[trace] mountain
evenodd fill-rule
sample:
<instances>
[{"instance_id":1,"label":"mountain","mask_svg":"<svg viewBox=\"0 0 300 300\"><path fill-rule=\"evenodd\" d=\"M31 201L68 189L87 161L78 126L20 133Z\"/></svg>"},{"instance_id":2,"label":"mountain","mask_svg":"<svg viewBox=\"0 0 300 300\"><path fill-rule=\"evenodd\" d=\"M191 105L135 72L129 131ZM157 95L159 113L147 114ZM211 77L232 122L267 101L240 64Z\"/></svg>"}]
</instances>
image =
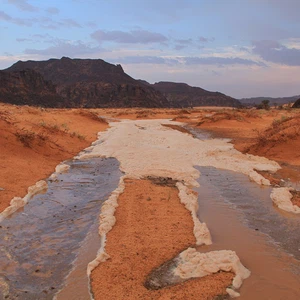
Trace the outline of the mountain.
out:
<instances>
[{"instance_id":1,"label":"mountain","mask_svg":"<svg viewBox=\"0 0 300 300\"><path fill-rule=\"evenodd\" d=\"M28 69L34 70L42 75L46 81L51 81L55 86L57 94L65 100L68 107L86 107L90 108L97 107L169 107L169 103L165 97L159 92L151 87L141 83L125 73L120 65L116 65L110 64L100 59L72 59L64 57L60 59L52 59L45 61L19 61L4 71L7 72L19 72ZM39 103L34 104L34 99L31 105L39 105Z\"/></svg>"},{"instance_id":2,"label":"mountain","mask_svg":"<svg viewBox=\"0 0 300 300\"><path fill-rule=\"evenodd\" d=\"M126 74L120 65L114 65L106 62L100 59L71 59L63 56L61 59L50 59L46 61L19 61L5 70L1 71L2 77L0 96L0 101L16 104L24 104L51 107L84 107L89 108L104 107L174 107L219 106L231 106L236 107L241 106L240 102L235 99L218 92L210 92L198 87L192 87L184 83L162 82L151 84L143 80L136 80Z\"/></svg>"},{"instance_id":3,"label":"mountain","mask_svg":"<svg viewBox=\"0 0 300 300\"><path fill-rule=\"evenodd\" d=\"M156 90L160 92L167 98L170 103L171 107L186 107L209 106L223 106L238 107L242 104L237 100L223 94L219 92L211 92L198 87L193 87L188 85L184 83L166 82L160 82L149 85Z\"/></svg>"},{"instance_id":4,"label":"mountain","mask_svg":"<svg viewBox=\"0 0 300 300\"><path fill-rule=\"evenodd\" d=\"M274 98L270 97L261 97L245 98L239 99L240 102L245 105L250 105L250 106L259 104L264 100L268 100L270 101L270 105L281 105L295 102L300 96L298 95L299 96L283 97Z\"/></svg>"},{"instance_id":5,"label":"mountain","mask_svg":"<svg viewBox=\"0 0 300 300\"><path fill-rule=\"evenodd\" d=\"M45 107L63 107L67 106L66 101L60 96L56 92L55 86L51 82L44 79L41 74L33 70L27 69L21 71L9 72L0 71L0 101L13 104L22 105L39 105Z\"/></svg>"}]
</instances>

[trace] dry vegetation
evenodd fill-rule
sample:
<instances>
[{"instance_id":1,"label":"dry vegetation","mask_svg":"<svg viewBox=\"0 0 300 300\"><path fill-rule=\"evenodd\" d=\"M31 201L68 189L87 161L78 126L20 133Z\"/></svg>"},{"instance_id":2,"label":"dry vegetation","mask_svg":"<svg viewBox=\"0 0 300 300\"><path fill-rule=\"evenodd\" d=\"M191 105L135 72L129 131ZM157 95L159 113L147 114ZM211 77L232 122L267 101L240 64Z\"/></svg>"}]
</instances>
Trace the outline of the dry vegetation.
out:
<instances>
[{"instance_id":1,"label":"dry vegetation","mask_svg":"<svg viewBox=\"0 0 300 300\"><path fill-rule=\"evenodd\" d=\"M24 196L27 190L28 186L32 185L37 181L50 175L54 170L56 165L62 161L71 158L95 140L99 131L106 129L108 125L103 119L99 119L95 113L78 109L71 110L47 109L24 106L17 106L0 104L0 168L1 174L0 211L7 207L11 199L15 196Z\"/></svg>"}]
</instances>

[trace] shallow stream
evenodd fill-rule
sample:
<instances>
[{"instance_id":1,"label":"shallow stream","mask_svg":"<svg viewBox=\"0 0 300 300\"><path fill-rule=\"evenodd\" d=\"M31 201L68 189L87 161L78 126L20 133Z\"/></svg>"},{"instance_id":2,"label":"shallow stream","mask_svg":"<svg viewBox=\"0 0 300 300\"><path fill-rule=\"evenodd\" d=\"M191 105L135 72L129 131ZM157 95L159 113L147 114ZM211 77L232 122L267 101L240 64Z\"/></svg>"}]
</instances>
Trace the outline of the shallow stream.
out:
<instances>
[{"instance_id":1,"label":"shallow stream","mask_svg":"<svg viewBox=\"0 0 300 300\"><path fill-rule=\"evenodd\" d=\"M86 269L87 263L95 258L100 242L97 232L99 215L102 203L118 185L121 174L118 161L112 158L96 158L96 159L68 161L70 168L67 173L59 175L56 181L47 180L49 190L44 194L36 195L26 206L15 213L1 223L0 232L0 299L52 299L57 292L65 285L66 281L72 283L73 297L84 300L90 299ZM75 274L76 279L71 277Z\"/></svg>"},{"instance_id":2,"label":"shallow stream","mask_svg":"<svg viewBox=\"0 0 300 300\"><path fill-rule=\"evenodd\" d=\"M274 206L270 197L271 188L260 186L250 181L248 177L242 174L210 167L195 167L202 173L198 180L200 187L195 189L199 194L199 217L201 221L206 222L212 236L213 244L209 246L199 247L199 251L203 252L226 249L236 251L242 262L251 272L251 276L245 280L241 289L241 300L265 299L276 300L293 300L300 299L300 216L282 211ZM194 129L192 132L195 137L204 140L209 138L209 133Z\"/></svg>"}]
</instances>

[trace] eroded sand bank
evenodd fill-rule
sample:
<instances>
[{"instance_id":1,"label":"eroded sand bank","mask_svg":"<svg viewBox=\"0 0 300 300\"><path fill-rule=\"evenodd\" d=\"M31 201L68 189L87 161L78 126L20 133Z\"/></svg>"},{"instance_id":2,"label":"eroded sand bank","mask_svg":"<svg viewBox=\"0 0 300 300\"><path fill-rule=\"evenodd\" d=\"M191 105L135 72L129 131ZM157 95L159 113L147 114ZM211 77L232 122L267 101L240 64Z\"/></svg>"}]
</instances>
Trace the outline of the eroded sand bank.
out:
<instances>
[{"instance_id":1,"label":"eroded sand bank","mask_svg":"<svg viewBox=\"0 0 300 300\"><path fill-rule=\"evenodd\" d=\"M211 299L215 296L226 294L226 287L232 283L233 273L219 273L187 282L160 290L149 290L144 287L146 276L156 267L175 256L187 247L195 245L196 240L193 234L193 223L189 213L180 202L177 187L159 186L148 180L140 180L126 179L125 184L125 189L118 199L118 206L115 215L117 221L115 225L107 235L106 250L110 258L101 264L92 272L91 279L92 289L95 299Z\"/></svg>"},{"instance_id":2,"label":"eroded sand bank","mask_svg":"<svg viewBox=\"0 0 300 300\"><path fill-rule=\"evenodd\" d=\"M196 179L200 174L193 166L212 166L242 173L248 175L250 179L260 184L270 185L268 181L254 170L262 170L275 171L280 168L278 164L265 158L242 154L233 148L226 140L216 139L203 141L195 139L189 135L166 127L162 125L167 123L175 125L179 123L163 120L147 120L133 121L123 120L125 121L110 124L111 128L99 137L98 141L88 149L90 153L79 155L80 159L97 156L115 157L120 161L121 169L125 174L126 178L144 178L148 176L169 177L176 181L181 201L191 213L194 226L193 231L198 245L211 243L209 231L204 223L200 223L196 216L197 208L195 200L196 195L190 188L197 186ZM109 245L118 248L123 245L112 241L114 228L108 234L105 251L104 247L97 262L104 261L110 257ZM104 265L113 264L113 259L98 266L92 274L93 292L103 290L103 284L99 282L97 270ZM104 219L102 211L102 227L111 227L115 222L114 212L116 207L115 202L109 218L106 214ZM245 271L243 275L235 273L241 280L247 278L250 273ZM232 255L231 251L221 251L217 255L223 256ZM228 288L227 292L234 296L239 295ZM107 231L103 234L100 227L100 233L105 241ZM223 268L212 268L211 274ZM233 262L228 270L234 271ZM124 284L120 284L119 289L125 288ZM136 228L135 224L131 224L132 228ZM232 286L237 288L242 284ZM173 257L165 257L170 260Z\"/></svg>"}]
</instances>

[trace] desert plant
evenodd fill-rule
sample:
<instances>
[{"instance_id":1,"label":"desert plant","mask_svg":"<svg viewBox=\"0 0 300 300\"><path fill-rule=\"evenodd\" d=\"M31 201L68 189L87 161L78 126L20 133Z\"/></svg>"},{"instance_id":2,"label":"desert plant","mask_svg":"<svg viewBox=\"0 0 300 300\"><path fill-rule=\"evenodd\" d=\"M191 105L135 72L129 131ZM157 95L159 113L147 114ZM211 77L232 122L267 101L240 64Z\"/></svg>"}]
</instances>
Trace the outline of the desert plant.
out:
<instances>
[{"instance_id":1,"label":"desert plant","mask_svg":"<svg viewBox=\"0 0 300 300\"><path fill-rule=\"evenodd\" d=\"M268 100L262 100L260 105L259 103L256 107L258 109L262 109L269 110L270 108L270 103L269 105L270 101Z\"/></svg>"},{"instance_id":2,"label":"desert plant","mask_svg":"<svg viewBox=\"0 0 300 300\"><path fill-rule=\"evenodd\" d=\"M31 147L32 145L35 140L40 144L41 142L45 142L48 138L48 136L47 135L42 133L38 133L22 128L22 129L17 131L15 134L15 135L20 142L26 147L32 148Z\"/></svg>"}]
</instances>

